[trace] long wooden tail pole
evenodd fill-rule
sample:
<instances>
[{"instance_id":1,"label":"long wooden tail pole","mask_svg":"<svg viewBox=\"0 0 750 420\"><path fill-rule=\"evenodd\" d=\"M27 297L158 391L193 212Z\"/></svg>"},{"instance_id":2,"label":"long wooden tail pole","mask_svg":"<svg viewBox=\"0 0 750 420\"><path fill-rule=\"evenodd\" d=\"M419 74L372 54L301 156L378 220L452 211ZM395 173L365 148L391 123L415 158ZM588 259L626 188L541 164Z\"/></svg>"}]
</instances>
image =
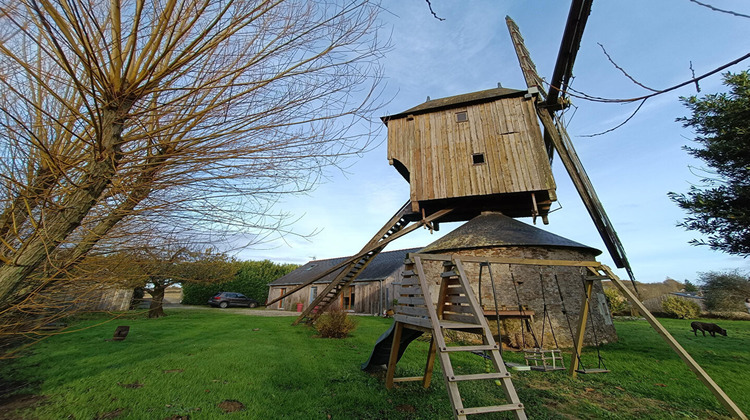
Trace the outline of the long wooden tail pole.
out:
<instances>
[{"instance_id":1,"label":"long wooden tail pole","mask_svg":"<svg viewBox=\"0 0 750 420\"><path fill-rule=\"evenodd\" d=\"M698 378L714 395L725 408L736 418L747 420L747 417L739 408L688 353L670 334L623 283L606 265L602 265L600 269L611 279L613 284L622 292L632 305L636 307L652 327L667 343L679 356L695 374Z\"/></svg>"}]
</instances>

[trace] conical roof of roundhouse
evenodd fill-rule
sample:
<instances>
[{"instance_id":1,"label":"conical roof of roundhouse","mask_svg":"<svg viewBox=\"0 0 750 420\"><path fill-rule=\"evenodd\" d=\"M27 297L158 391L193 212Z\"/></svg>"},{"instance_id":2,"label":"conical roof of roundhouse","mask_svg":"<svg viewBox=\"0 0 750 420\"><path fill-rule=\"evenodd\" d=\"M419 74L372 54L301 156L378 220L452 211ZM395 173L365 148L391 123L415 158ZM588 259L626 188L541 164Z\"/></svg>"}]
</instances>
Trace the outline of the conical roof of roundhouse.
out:
<instances>
[{"instance_id":1,"label":"conical roof of roundhouse","mask_svg":"<svg viewBox=\"0 0 750 420\"><path fill-rule=\"evenodd\" d=\"M601 254L600 250L579 243L516 220L500 213L486 212L476 217L419 251L423 253L438 253L466 249L514 246L535 247L573 248L595 256Z\"/></svg>"}]
</instances>

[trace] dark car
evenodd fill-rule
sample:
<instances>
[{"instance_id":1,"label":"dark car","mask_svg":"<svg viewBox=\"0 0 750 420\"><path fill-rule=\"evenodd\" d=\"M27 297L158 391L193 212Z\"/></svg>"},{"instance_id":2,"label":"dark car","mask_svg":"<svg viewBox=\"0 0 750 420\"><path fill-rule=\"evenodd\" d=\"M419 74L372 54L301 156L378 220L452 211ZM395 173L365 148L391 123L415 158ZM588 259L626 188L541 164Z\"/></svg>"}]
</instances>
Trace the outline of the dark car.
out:
<instances>
[{"instance_id":1,"label":"dark car","mask_svg":"<svg viewBox=\"0 0 750 420\"><path fill-rule=\"evenodd\" d=\"M208 302L208 304L215 307L226 308L229 306L244 306L252 308L257 307L259 303L255 300L247 297L240 293L226 292L220 292L213 296Z\"/></svg>"}]
</instances>

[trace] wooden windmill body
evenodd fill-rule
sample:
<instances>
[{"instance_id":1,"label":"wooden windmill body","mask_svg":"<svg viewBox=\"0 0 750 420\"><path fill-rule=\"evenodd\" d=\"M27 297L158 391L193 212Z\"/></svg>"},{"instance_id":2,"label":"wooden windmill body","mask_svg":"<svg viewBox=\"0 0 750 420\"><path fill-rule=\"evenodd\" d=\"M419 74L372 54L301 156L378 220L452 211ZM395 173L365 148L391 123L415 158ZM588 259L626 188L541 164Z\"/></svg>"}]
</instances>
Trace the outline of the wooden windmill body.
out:
<instances>
[{"instance_id":1,"label":"wooden windmill body","mask_svg":"<svg viewBox=\"0 0 750 420\"><path fill-rule=\"evenodd\" d=\"M469 220L483 211L498 211L511 217L541 217L546 221L551 203L556 200L555 185L540 128L536 118L535 97L526 91L498 88L435 100L431 100L401 113L381 118L388 127L388 160L410 184L410 201L412 211L426 215L448 208L455 209L441 221L460 221Z\"/></svg>"}]
</instances>

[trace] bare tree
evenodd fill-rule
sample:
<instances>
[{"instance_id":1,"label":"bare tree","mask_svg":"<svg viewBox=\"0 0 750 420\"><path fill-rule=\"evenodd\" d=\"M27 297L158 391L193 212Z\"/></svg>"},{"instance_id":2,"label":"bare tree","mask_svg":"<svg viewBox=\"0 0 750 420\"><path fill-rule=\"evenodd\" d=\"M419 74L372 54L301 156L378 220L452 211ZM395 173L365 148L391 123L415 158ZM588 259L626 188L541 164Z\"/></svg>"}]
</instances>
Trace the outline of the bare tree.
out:
<instances>
[{"instance_id":1,"label":"bare tree","mask_svg":"<svg viewBox=\"0 0 750 420\"><path fill-rule=\"evenodd\" d=\"M122 254L129 260L127 272L118 273L119 281L127 281L130 285L143 287L152 297L148 313L148 318L157 318L165 316L163 304L166 289L176 284L193 283L224 283L232 280L239 266L224 254L217 252L210 248L202 249L194 244L172 238L164 241L152 242Z\"/></svg>"},{"instance_id":2,"label":"bare tree","mask_svg":"<svg viewBox=\"0 0 750 420\"><path fill-rule=\"evenodd\" d=\"M309 190L325 168L368 146L371 113L376 106L380 70L378 60L385 45L377 37L377 6L365 1L328 2L224 0L112 0L108 2L23 0L0 3L0 230L0 313L28 294L31 278L42 284L68 272L119 225L137 217L184 230L245 232L249 229L283 229L283 215L270 212L270 206L279 195Z\"/></svg>"}]
</instances>

